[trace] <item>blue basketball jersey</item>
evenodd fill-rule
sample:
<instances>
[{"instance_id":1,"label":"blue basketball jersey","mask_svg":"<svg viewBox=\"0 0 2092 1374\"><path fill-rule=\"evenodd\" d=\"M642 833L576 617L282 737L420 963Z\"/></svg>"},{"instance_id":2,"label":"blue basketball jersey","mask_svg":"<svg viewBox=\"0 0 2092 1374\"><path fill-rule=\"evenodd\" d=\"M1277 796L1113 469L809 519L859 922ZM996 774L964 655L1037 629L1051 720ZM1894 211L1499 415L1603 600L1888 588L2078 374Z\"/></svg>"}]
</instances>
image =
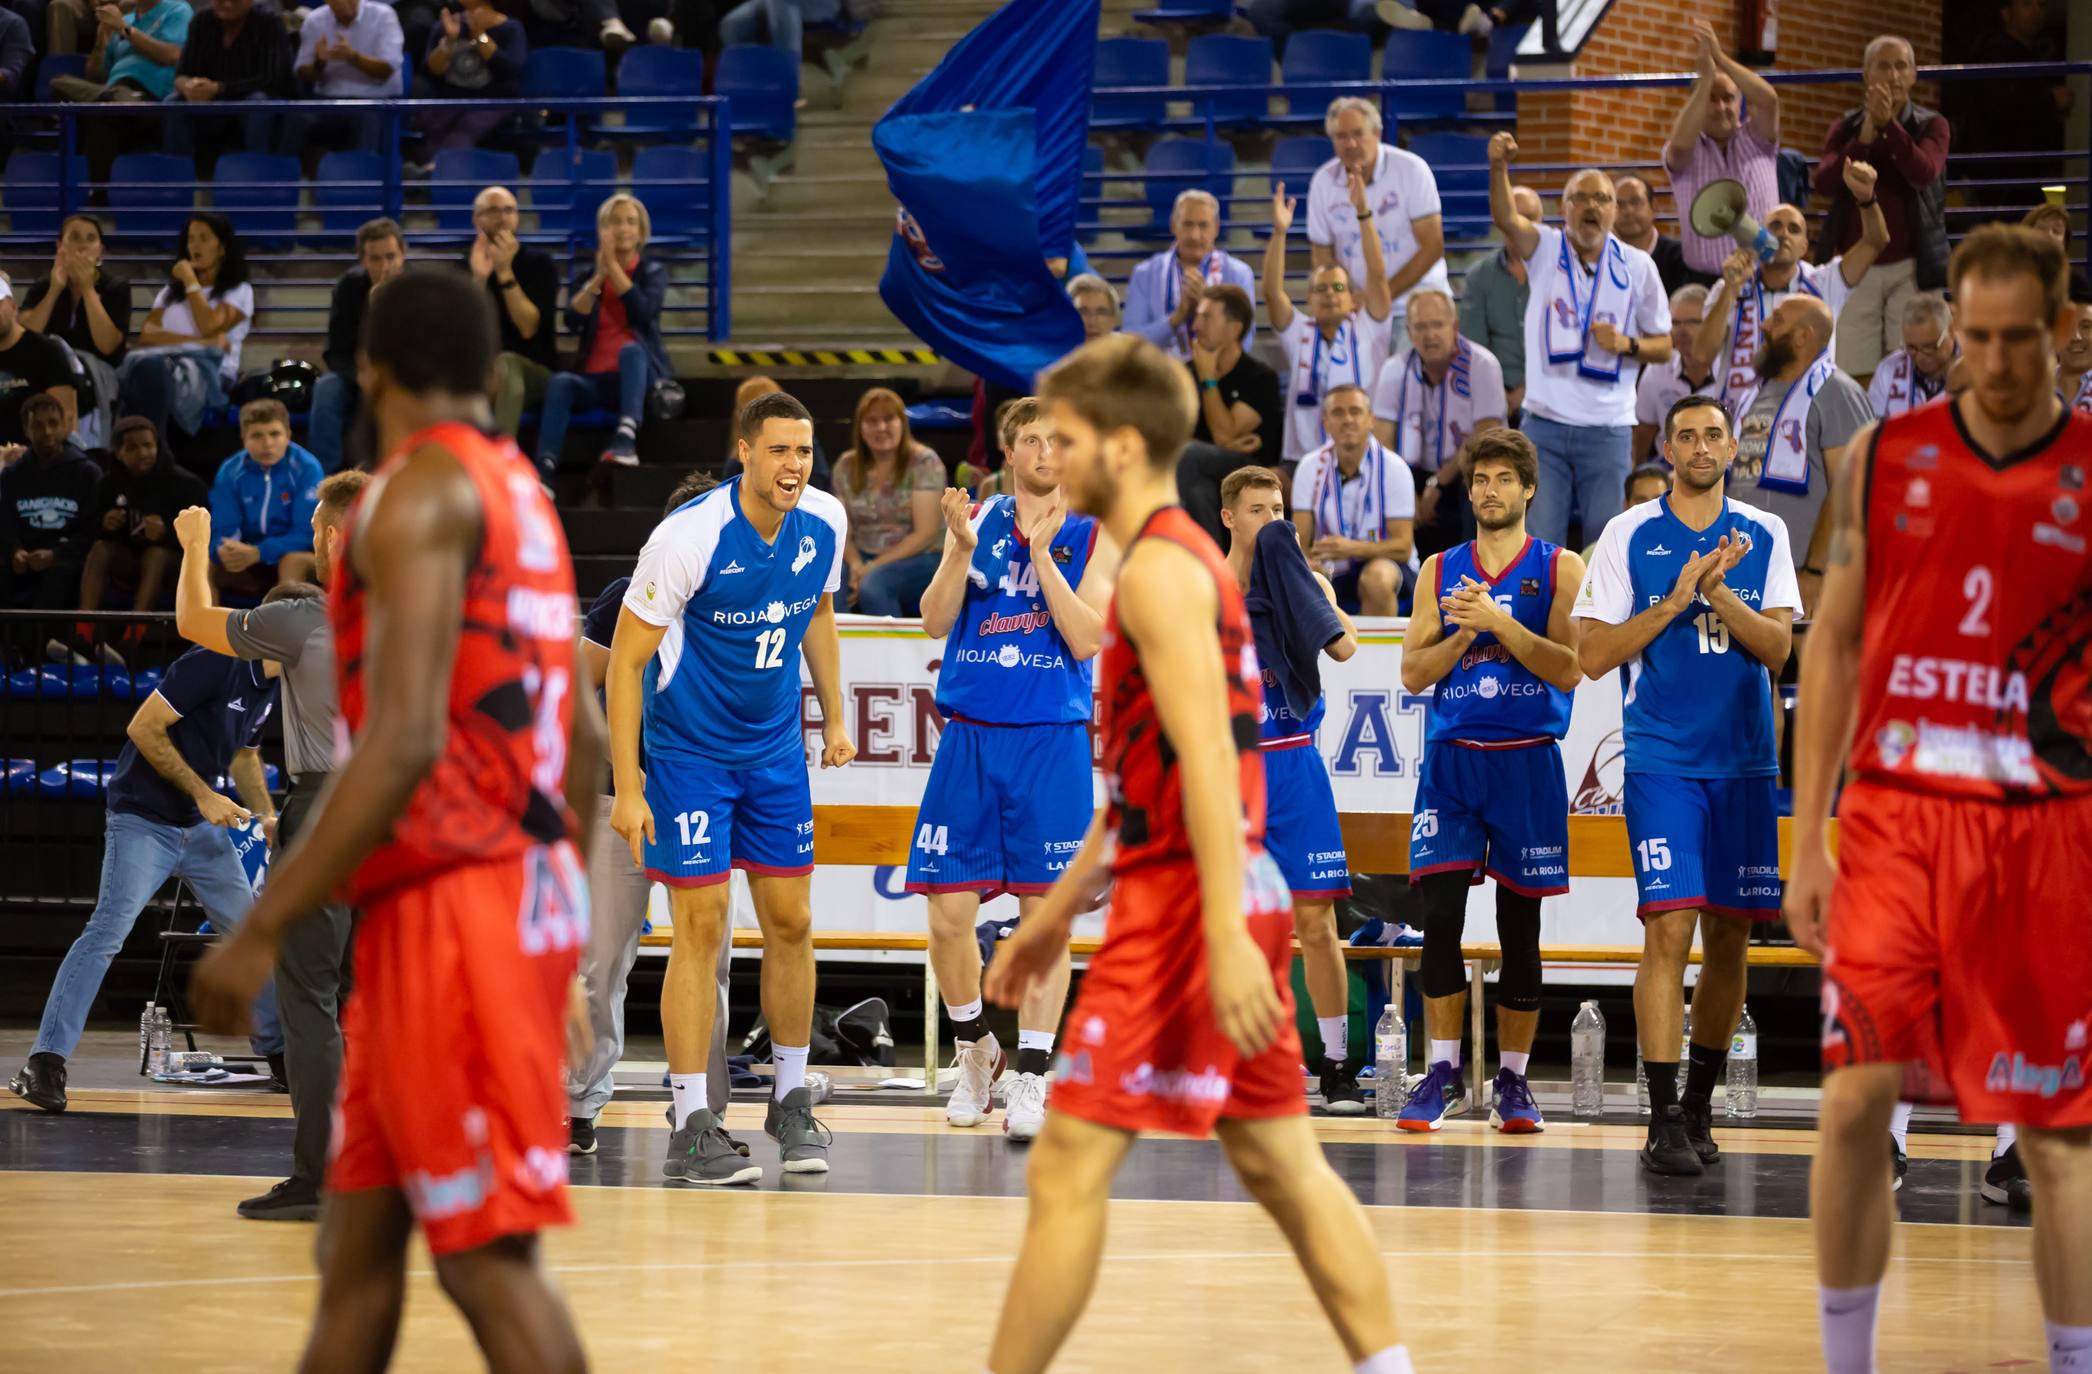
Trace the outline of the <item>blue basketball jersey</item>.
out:
<instances>
[{"instance_id":1,"label":"blue basketball jersey","mask_svg":"<svg viewBox=\"0 0 2092 1374\"><path fill-rule=\"evenodd\" d=\"M1766 667L1737 643L1704 598L1697 597L1685 613L1676 617L1629 663L1623 719L1627 772L1698 778L1764 777L1778 774L1772 719L1772 688ZM1745 604L1761 612L1787 608L1799 619L1801 604L1786 527L1777 515L1729 500L1710 528L1696 532L1674 516L1669 495L1627 510L1608 523L1596 546L1576 608L1577 617L1621 625L1670 594L1687 559L1712 549L1724 535L1750 539L1750 550L1725 581Z\"/></svg>"},{"instance_id":2,"label":"blue basketball jersey","mask_svg":"<svg viewBox=\"0 0 2092 1374\"><path fill-rule=\"evenodd\" d=\"M839 587L846 516L839 500L815 488L804 489L797 507L786 515L774 541L766 544L742 513L738 477L684 504L661 521L642 551L623 604L637 617L667 631L645 674L645 748L648 757L681 756L736 769L752 769L804 754L800 720L800 644L821 599Z\"/></svg>"},{"instance_id":3,"label":"blue basketball jersey","mask_svg":"<svg viewBox=\"0 0 2092 1374\"><path fill-rule=\"evenodd\" d=\"M1458 740L1496 742L1565 737L1570 720L1572 695L1545 681L1518 660L1490 633L1479 634L1449 673L1436 684L1427 719L1427 742ZM1489 586L1493 597L1521 626L1545 639L1555 593L1556 545L1529 536L1523 548L1508 566L1492 577L1480 568L1472 540L1440 554L1437 591L1441 598L1470 577Z\"/></svg>"},{"instance_id":4,"label":"blue basketball jersey","mask_svg":"<svg viewBox=\"0 0 2092 1374\"><path fill-rule=\"evenodd\" d=\"M1292 712L1276 673L1266 666L1262 671L1263 705L1261 739L1267 742L1314 735L1326 713L1326 695L1318 696L1304 718Z\"/></svg>"},{"instance_id":5,"label":"blue basketball jersey","mask_svg":"<svg viewBox=\"0 0 2092 1374\"><path fill-rule=\"evenodd\" d=\"M1091 661L1076 659L1056 626L1042 593L1029 546L1015 529L1015 498L995 495L976 509L970 522L978 540L961 611L946 641L935 700L941 712L999 726L1088 722L1092 718L1093 684ZM1091 517L1069 514L1050 545L1050 555L1070 586L1078 588L1096 541L1097 525Z\"/></svg>"}]
</instances>

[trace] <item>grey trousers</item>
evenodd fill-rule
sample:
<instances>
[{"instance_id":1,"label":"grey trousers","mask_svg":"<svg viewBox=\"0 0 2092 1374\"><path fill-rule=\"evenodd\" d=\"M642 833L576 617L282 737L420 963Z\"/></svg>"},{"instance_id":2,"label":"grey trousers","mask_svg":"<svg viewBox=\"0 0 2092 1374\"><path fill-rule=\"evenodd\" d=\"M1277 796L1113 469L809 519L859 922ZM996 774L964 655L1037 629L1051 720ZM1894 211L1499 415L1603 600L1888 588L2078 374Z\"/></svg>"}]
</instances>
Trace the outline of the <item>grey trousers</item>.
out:
<instances>
[{"instance_id":1,"label":"grey trousers","mask_svg":"<svg viewBox=\"0 0 2092 1374\"><path fill-rule=\"evenodd\" d=\"M276 971L276 992L283 1031L285 1064L294 1118L292 1178L317 1186L323 1181L331 1131L332 1109L344 1055L339 1013L349 960L353 918L348 906L328 902L289 928L282 941ZM316 781L292 789L279 813L277 851L282 852L299 831L319 789Z\"/></svg>"},{"instance_id":2,"label":"grey trousers","mask_svg":"<svg viewBox=\"0 0 2092 1374\"><path fill-rule=\"evenodd\" d=\"M592 930L580 969L587 991L595 1047L585 1064L569 1069L567 1088L570 1116L593 1119L614 1094L613 1071L623 1051L626 989L646 917L651 883L631 862L629 847L609 826L613 799L604 795L599 801L588 867ZM732 933L730 922L718 953L716 1020L707 1066L708 1109L722 1115L731 1099L725 1049Z\"/></svg>"}]
</instances>

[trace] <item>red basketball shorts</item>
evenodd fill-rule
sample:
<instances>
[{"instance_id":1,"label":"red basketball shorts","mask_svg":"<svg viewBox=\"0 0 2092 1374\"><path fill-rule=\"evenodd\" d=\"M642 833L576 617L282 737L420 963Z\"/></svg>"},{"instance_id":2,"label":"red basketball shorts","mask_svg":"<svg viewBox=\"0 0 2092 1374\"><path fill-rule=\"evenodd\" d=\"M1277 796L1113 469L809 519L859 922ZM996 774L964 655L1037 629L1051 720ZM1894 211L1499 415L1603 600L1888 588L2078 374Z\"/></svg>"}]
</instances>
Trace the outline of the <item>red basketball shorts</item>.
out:
<instances>
[{"instance_id":1,"label":"red basketball shorts","mask_svg":"<svg viewBox=\"0 0 2092 1374\"><path fill-rule=\"evenodd\" d=\"M1197 873L1190 863L1147 865L1114 879L1104 943L1089 966L1066 1029L1050 1095L1051 1108L1098 1124L1130 1131L1154 1130L1203 1138L1220 1118L1257 1119L1306 1113L1300 1050L1290 990L1293 920L1283 880L1272 868L1267 881L1253 883L1246 928L1266 958L1284 1011L1279 1037L1253 1059L1244 1060L1217 1026L1209 995ZM1252 861L1269 867L1270 861L1259 852Z\"/></svg>"},{"instance_id":2,"label":"red basketball shorts","mask_svg":"<svg viewBox=\"0 0 2092 1374\"><path fill-rule=\"evenodd\" d=\"M567 989L587 934L587 908L575 853L563 844L531 851L520 859L458 868L384 894L364 909L355 947L355 987L344 1016L345 1060L336 1111L327 1186L336 1192L391 1187L404 1193L433 1254L471 1250L501 1237L568 1223L563 1016Z\"/></svg>"},{"instance_id":3,"label":"red basketball shorts","mask_svg":"<svg viewBox=\"0 0 2092 1374\"><path fill-rule=\"evenodd\" d=\"M1939 1098L1947 1088L1966 1121L2052 1127L2092 1125L2092 840L2092 798L2016 804L1944 799L1859 783L1845 791L1840 807L1839 874L1831 905L1823 996L1825 1067L1901 1062L1922 1071L1910 1095Z\"/></svg>"}]
</instances>

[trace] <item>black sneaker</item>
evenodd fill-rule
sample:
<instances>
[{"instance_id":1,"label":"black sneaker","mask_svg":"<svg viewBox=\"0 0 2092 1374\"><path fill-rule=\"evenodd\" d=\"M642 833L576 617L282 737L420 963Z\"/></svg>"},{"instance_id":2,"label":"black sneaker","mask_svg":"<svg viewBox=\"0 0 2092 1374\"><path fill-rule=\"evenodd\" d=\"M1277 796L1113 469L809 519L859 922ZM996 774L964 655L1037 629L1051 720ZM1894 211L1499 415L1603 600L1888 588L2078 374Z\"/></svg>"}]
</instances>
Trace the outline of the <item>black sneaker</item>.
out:
<instances>
[{"instance_id":1,"label":"black sneaker","mask_svg":"<svg viewBox=\"0 0 2092 1374\"><path fill-rule=\"evenodd\" d=\"M1687 1139L1704 1167L1719 1162L1720 1151L1712 1135L1712 1099L1697 1104L1689 1100L1681 1100L1679 1105L1683 1116Z\"/></svg>"},{"instance_id":2,"label":"black sneaker","mask_svg":"<svg viewBox=\"0 0 2092 1374\"><path fill-rule=\"evenodd\" d=\"M695 1185L716 1187L759 1182L762 1168L746 1161L720 1129L717 1117L706 1109L691 1114L682 1129L672 1132L662 1172L666 1179Z\"/></svg>"},{"instance_id":3,"label":"black sneaker","mask_svg":"<svg viewBox=\"0 0 2092 1374\"><path fill-rule=\"evenodd\" d=\"M778 1142L783 1170L788 1173L826 1173L829 1169L827 1154L832 1134L813 1117L811 1091L804 1087L793 1089L782 1101L773 1099L769 1105L765 1127L765 1132Z\"/></svg>"},{"instance_id":4,"label":"black sneaker","mask_svg":"<svg viewBox=\"0 0 2092 1374\"><path fill-rule=\"evenodd\" d=\"M1893 1172L1892 1191L1900 1191L1904 1184L1908 1168L1907 1152L1892 1134L1890 1138L1893 1161Z\"/></svg>"},{"instance_id":5,"label":"black sneaker","mask_svg":"<svg viewBox=\"0 0 2092 1374\"><path fill-rule=\"evenodd\" d=\"M1647 1141L1638 1156L1644 1169L1654 1174L1681 1177L1703 1175L1705 1168L1688 1135L1684 1112L1678 1105L1665 1108L1652 1120Z\"/></svg>"},{"instance_id":6,"label":"black sneaker","mask_svg":"<svg viewBox=\"0 0 2092 1374\"><path fill-rule=\"evenodd\" d=\"M2014 1145L1991 1161L1979 1190L1985 1200L2019 1213L2031 1213L2033 1206L2032 1187Z\"/></svg>"},{"instance_id":7,"label":"black sneaker","mask_svg":"<svg viewBox=\"0 0 2092 1374\"><path fill-rule=\"evenodd\" d=\"M1362 1116L1367 1111L1353 1065L1324 1060L1319 1069L1319 1085L1325 1109L1329 1114L1337 1116Z\"/></svg>"},{"instance_id":8,"label":"black sneaker","mask_svg":"<svg viewBox=\"0 0 2092 1374\"><path fill-rule=\"evenodd\" d=\"M575 1116L570 1119L568 1152L572 1155L591 1155L597 1152L598 1143L594 1118Z\"/></svg>"},{"instance_id":9,"label":"black sneaker","mask_svg":"<svg viewBox=\"0 0 2092 1374\"><path fill-rule=\"evenodd\" d=\"M66 1061L62 1056L49 1052L33 1053L9 1083L10 1091L42 1110L54 1114L61 1113L68 1107L65 1090L67 1078Z\"/></svg>"},{"instance_id":10,"label":"black sneaker","mask_svg":"<svg viewBox=\"0 0 2092 1374\"><path fill-rule=\"evenodd\" d=\"M287 1067L285 1055L281 1052L264 1055L269 1071L269 1090L287 1094L289 1090Z\"/></svg>"},{"instance_id":11,"label":"black sneaker","mask_svg":"<svg viewBox=\"0 0 2092 1374\"><path fill-rule=\"evenodd\" d=\"M313 1184L293 1177L278 1183L263 1195L245 1200L237 1205L236 1213L244 1219L270 1221L316 1221L320 1205L319 1189Z\"/></svg>"}]
</instances>

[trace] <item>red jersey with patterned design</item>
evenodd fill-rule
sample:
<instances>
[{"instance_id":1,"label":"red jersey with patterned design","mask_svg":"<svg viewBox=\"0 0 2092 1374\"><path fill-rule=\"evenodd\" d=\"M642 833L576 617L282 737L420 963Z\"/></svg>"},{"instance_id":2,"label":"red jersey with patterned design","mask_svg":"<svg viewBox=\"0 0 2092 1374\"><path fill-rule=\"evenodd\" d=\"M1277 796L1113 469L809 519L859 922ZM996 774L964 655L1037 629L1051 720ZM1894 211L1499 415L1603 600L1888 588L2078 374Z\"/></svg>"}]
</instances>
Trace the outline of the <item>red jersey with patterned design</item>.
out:
<instances>
[{"instance_id":1,"label":"red jersey with patterned design","mask_svg":"<svg viewBox=\"0 0 2092 1374\"><path fill-rule=\"evenodd\" d=\"M1108 781L1108 823L1115 838L1114 872L1121 873L1151 862L1189 860L1192 854L1182 811L1181 780L1175 752L1162 730L1149 688L1149 673L1167 671L1168 664L1145 665L1120 626L1115 597L1106 621L1099 679L1104 686L1103 759ZM1215 586L1218 602L1217 630L1225 670L1232 745L1238 757L1246 839L1253 849L1262 847L1266 815L1263 765L1258 751L1263 705L1261 679L1242 591L1212 540L1181 507L1168 506L1151 515L1134 539L1161 538L1180 545L1197 557Z\"/></svg>"},{"instance_id":2,"label":"red jersey with patterned design","mask_svg":"<svg viewBox=\"0 0 2092 1374\"><path fill-rule=\"evenodd\" d=\"M1882 422L1874 439L1865 493L1866 612L1852 769L1857 778L1935 796L1993 800L2092 795L2092 503L2092 418L2066 410L2050 434L2019 453L1989 456L1968 435L1955 402L1918 409Z\"/></svg>"},{"instance_id":3,"label":"red jersey with patterned design","mask_svg":"<svg viewBox=\"0 0 2092 1374\"><path fill-rule=\"evenodd\" d=\"M382 466L362 502L381 500L387 479L424 447L441 447L453 455L478 493L483 530L466 580L462 631L451 673L448 730L442 756L414 793L387 840L365 860L348 885L347 899L357 903L456 866L499 860L570 837L575 829L563 795L575 677L576 602L574 577L560 522L534 471L513 444L461 423L444 423L416 433ZM356 575L346 546L329 597L335 631L341 726L351 745L367 714L366 587Z\"/></svg>"}]
</instances>

